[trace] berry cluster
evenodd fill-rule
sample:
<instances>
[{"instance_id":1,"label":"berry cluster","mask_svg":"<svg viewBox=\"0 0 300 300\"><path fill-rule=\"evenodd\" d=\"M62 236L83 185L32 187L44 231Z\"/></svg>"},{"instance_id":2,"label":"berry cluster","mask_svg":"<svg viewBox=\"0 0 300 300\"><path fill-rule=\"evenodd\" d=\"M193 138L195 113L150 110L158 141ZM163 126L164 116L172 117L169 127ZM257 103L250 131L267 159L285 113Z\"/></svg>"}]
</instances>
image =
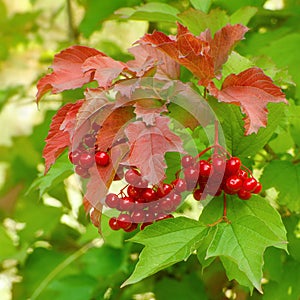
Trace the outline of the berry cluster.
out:
<instances>
[{"instance_id":1,"label":"berry cluster","mask_svg":"<svg viewBox=\"0 0 300 300\"><path fill-rule=\"evenodd\" d=\"M186 183L184 179L176 179L171 184L165 183L150 186L148 182L142 178L137 169L133 168L127 170L124 177L128 184L121 190L119 194L109 193L106 197L105 201L107 206L118 210L121 212L118 217L112 217L109 221L110 227L114 230L122 229L127 232L135 230L140 223L140 229L143 230L146 226L151 224L155 221L159 221L165 219L174 217L170 213L176 210L181 203L182 198L181 193L185 191L187 187Z\"/></svg>"},{"instance_id":2,"label":"berry cluster","mask_svg":"<svg viewBox=\"0 0 300 300\"><path fill-rule=\"evenodd\" d=\"M223 192L230 195L237 194L240 199L245 200L250 199L251 195L260 193L262 186L252 175L250 171L243 165L238 157L231 157L227 158L222 155L214 155L206 160L202 159L198 160L199 156L194 157L187 155L182 158L181 162L185 179L188 184L187 189L193 191L194 199L198 201L206 198L207 195L218 196Z\"/></svg>"},{"instance_id":3,"label":"berry cluster","mask_svg":"<svg viewBox=\"0 0 300 300\"><path fill-rule=\"evenodd\" d=\"M89 168L95 163L100 166L106 167L110 162L110 156L106 151L102 151L98 150L95 144L96 142L96 137L97 133L100 128L99 124L94 123L92 127L92 131L84 136L82 140L79 144L78 147L71 152L69 152L69 159L71 163L75 165L75 172L83 178L89 178Z\"/></svg>"}]
</instances>

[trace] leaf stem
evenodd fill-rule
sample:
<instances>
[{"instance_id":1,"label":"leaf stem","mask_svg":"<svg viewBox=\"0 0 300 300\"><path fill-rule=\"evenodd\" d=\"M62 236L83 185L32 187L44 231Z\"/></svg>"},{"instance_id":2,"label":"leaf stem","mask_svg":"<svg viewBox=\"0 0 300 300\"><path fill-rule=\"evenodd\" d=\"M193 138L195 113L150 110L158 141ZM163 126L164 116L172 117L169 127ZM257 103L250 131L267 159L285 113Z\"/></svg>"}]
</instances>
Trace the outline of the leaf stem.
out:
<instances>
[{"instance_id":1,"label":"leaf stem","mask_svg":"<svg viewBox=\"0 0 300 300\"><path fill-rule=\"evenodd\" d=\"M35 290L30 299L33 300L37 299L44 290L55 277L64 269L74 261L84 254L90 249L96 247L98 247L99 243L99 239L95 239L90 242L86 244L74 253L68 257L52 270L44 279Z\"/></svg>"},{"instance_id":2,"label":"leaf stem","mask_svg":"<svg viewBox=\"0 0 300 300\"><path fill-rule=\"evenodd\" d=\"M70 41L74 42L78 42L78 33L74 25L73 11L72 10L71 0L66 0L67 8L68 21L69 33L69 37Z\"/></svg>"}]
</instances>

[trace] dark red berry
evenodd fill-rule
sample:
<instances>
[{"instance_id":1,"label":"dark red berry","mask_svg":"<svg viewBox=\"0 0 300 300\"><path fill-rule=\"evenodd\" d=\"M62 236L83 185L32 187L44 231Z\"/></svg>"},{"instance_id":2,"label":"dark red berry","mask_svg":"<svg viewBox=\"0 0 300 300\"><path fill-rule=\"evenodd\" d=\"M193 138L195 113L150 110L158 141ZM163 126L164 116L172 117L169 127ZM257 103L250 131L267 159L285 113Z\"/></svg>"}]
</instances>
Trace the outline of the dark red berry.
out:
<instances>
[{"instance_id":1,"label":"dark red berry","mask_svg":"<svg viewBox=\"0 0 300 300\"><path fill-rule=\"evenodd\" d=\"M127 198L126 196L122 198L121 197L118 208L121 211L131 211L133 210L135 206L134 199L128 196Z\"/></svg>"},{"instance_id":2,"label":"dark red berry","mask_svg":"<svg viewBox=\"0 0 300 300\"><path fill-rule=\"evenodd\" d=\"M165 197L167 198L162 199L160 205L160 209L164 212L168 213L174 211L176 208L171 198L169 197Z\"/></svg>"},{"instance_id":3,"label":"dark red berry","mask_svg":"<svg viewBox=\"0 0 300 300\"><path fill-rule=\"evenodd\" d=\"M110 218L109 223L110 228L113 230L119 230L121 228L118 223L116 218L115 217L111 217L113 218Z\"/></svg>"},{"instance_id":4,"label":"dark red berry","mask_svg":"<svg viewBox=\"0 0 300 300\"><path fill-rule=\"evenodd\" d=\"M214 157L212 160L212 167L214 172L219 173L223 173L225 172L226 164L226 160L222 157Z\"/></svg>"},{"instance_id":5,"label":"dark red berry","mask_svg":"<svg viewBox=\"0 0 300 300\"><path fill-rule=\"evenodd\" d=\"M145 203L154 201L158 198L157 197L156 191L155 191L151 188L145 188L141 194L141 198L143 198Z\"/></svg>"},{"instance_id":6,"label":"dark red berry","mask_svg":"<svg viewBox=\"0 0 300 300\"><path fill-rule=\"evenodd\" d=\"M176 192L181 193L187 190L187 185L185 180L181 178L179 178L175 179L172 183L172 185Z\"/></svg>"},{"instance_id":7,"label":"dark red berry","mask_svg":"<svg viewBox=\"0 0 300 300\"><path fill-rule=\"evenodd\" d=\"M137 230L138 224L136 223L132 223L130 227L123 230L126 232L131 232L135 230L136 228Z\"/></svg>"},{"instance_id":8,"label":"dark red berry","mask_svg":"<svg viewBox=\"0 0 300 300\"><path fill-rule=\"evenodd\" d=\"M243 181L243 185L242 188L247 191L249 192L253 192L256 188L257 184L257 180L254 178L248 178Z\"/></svg>"},{"instance_id":9,"label":"dark red berry","mask_svg":"<svg viewBox=\"0 0 300 300\"><path fill-rule=\"evenodd\" d=\"M189 167L184 170L185 181L186 179L187 184L193 183L194 185L198 180L199 174L199 170L195 167Z\"/></svg>"},{"instance_id":10,"label":"dark red berry","mask_svg":"<svg viewBox=\"0 0 300 300\"><path fill-rule=\"evenodd\" d=\"M140 194L140 190L132 185L129 185L127 188L127 192L128 196L133 198L135 199L139 198Z\"/></svg>"},{"instance_id":11,"label":"dark red berry","mask_svg":"<svg viewBox=\"0 0 300 300\"><path fill-rule=\"evenodd\" d=\"M157 215L156 220L157 221L165 220L166 219L173 218L175 217L171 214L170 214L161 213Z\"/></svg>"},{"instance_id":12,"label":"dark red berry","mask_svg":"<svg viewBox=\"0 0 300 300\"><path fill-rule=\"evenodd\" d=\"M125 229L123 230L130 229L128 228L132 225L133 221L132 223L132 217L131 219L130 215L121 213L118 217L117 220L117 222L120 228Z\"/></svg>"},{"instance_id":13,"label":"dark red berry","mask_svg":"<svg viewBox=\"0 0 300 300\"><path fill-rule=\"evenodd\" d=\"M200 160L199 165L199 172L200 176L205 178L209 177L212 169L212 165L208 162L204 160Z\"/></svg>"},{"instance_id":14,"label":"dark red berry","mask_svg":"<svg viewBox=\"0 0 300 300\"><path fill-rule=\"evenodd\" d=\"M110 194L107 194L105 201L106 205L111 208L118 208L120 204L120 199L117 195L113 193L108 193Z\"/></svg>"},{"instance_id":15,"label":"dark red berry","mask_svg":"<svg viewBox=\"0 0 300 300\"><path fill-rule=\"evenodd\" d=\"M143 223L145 219L145 212L142 210L135 210L137 211L133 211L131 215L132 222L137 223Z\"/></svg>"},{"instance_id":16,"label":"dark red berry","mask_svg":"<svg viewBox=\"0 0 300 300\"><path fill-rule=\"evenodd\" d=\"M237 173L237 176L243 180L243 181L247 179L248 177L248 173L245 171L241 169L239 169Z\"/></svg>"},{"instance_id":17,"label":"dark red berry","mask_svg":"<svg viewBox=\"0 0 300 300\"><path fill-rule=\"evenodd\" d=\"M184 155L186 156L183 156L181 160L181 164L183 168L187 168L191 166L195 163L195 160L193 156L189 155Z\"/></svg>"},{"instance_id":18,"label":"dark red berry","mask_svg":"<svg viewBox=\"0 0 300 300\"><path fill-rule=\"evenodd\" d=\"M156 192L158 198L161 198L167 195L173 190L173 186L171 184L163 183L162 185L158 187L157 192L157 194Z\"/></svg>"},{"instance_id":19,"label":"dark red berry","mask_svg":"<svg viewBox=\"0 0 300 300\"><path fill-rule=\"evenodd\" d=\"M230 176L226 181L226 185L227 189L233 192L236 192L240 190L243 184L243 181L236 175L232 175L234 176Z\"/></svg>"},{"instance_id":20,"label":"dark red berry","mask_svg":"<svg viewBox=\"0 0 300 300\"><path fill-rule=\"evenodd\" d=\"M95 158L96 164L102 167L104 167L108 165L110 160L109 154L107 152L103 151L99 151L95 153Z\"/></svg>"},{"instance_id":21,"label":"dark red berry","mask_svg":"<svg viewBox=\"0 0 300 300\"><path fill-rule=\"evenodd\" d=\"M86 135L85 135L83 139L83 143L88 147L90 148L94 147L94 145L96 141L96 137L92 134L88 134Z\"/></svg>"},{"instance_id":22,"label":"dark red berry","mask_svg":"<svg viewBox=\"0 0 300 300\"><path fill-rule=\"evenodd\" d=\"M144 228L154 223L152 222L146 222L142 224L141 223L140 230L144 230Z\"/></svg>"},{"instance_id":23,"label":"dark red berry","mask_svg":"<svg viewBox=\"0 0 300 300\"><path fill-rule=\"evenodd\" d=\"M200 201L202 196L202 190L200 189L195 189L193 192L193 196L196 201Z\"/></svg>"},{"instance_id":24,"label":"dark red berry","mask_svg":"<svg viewBox=\"0 0 300 300\"><path fill-rule=\"evenodd\" d=\"M238 197L243 200L247 200L251 198L251 192L247 191L246 190L242 188L242 190L241 188L238 192Z\"/></svg>"},{"instance_id":25,"label":"dark red berry","mask_svg":"<svg viewBox=\"0 0 300 300\"><path fill-rule=\"evenodd\" d=\"M182 198L180 194L176 193L172 193L170 196L171 199L175 207L179 206L181 203Z\"/></svg>"},{"instance_id":26,"label":"dark red berry","mask_svg":"<svg viewBox=\"0 0 300 300\"><path fill-rule=\"evenodd\" d=\"M262 186L260 182L257 182L257 186L256 187L252 193L255 194L259 194L261 192L262 188Z\"/></svg>"},{"instance_id":27,"label":"dark red berry","mask_svg":"<svg viewBox=\"0 0 300 300\"><path fill-rule=\"evenodd\" d=\"M141 176L137 170L133 169L130 169L126 171L125 175L125 179L130 185L137 186L135 185L141 181Z\"/></svg>"},{"instance_id":28,"label":"dark red berry","mask_svg":"<svg viewBox=\"0 0 300 300\"><path fill-rule=\"evenodd\" d=\"M226 161L226 167L225 174L228 176L237 174L238 170L240 169L241 163L240 159L237 157L232 157Z\"/></svg>"},{"instance_id":29,"label":"dark red berry","mask_svg":"<svg viewBox=\"0 0 300 300\"><path fill-rule=\"evenodd\" d=\"M68 156L71 163L77 165L79 162L81 154L81 152L77 150L72 151L74 152L69 152L69 156Z\"/></svg>"},{"instance_id":30,"label":"dark red berry","mask_svg":"<svg viewBox=\"0 0 300 300\"><path fill-rule=\"evenodd\" d=\"M92 166L94 162L94 158L92 154L88 152L85 152L80 155L80 157L79 162L81 166L87 169L91 167Z\"/></svg>"},{"instance_id":31,"label":"dark red berry","mask_svg":"<svg viewBox=\"0 0 300 300\"><path fill-rule=\"evenodd\" d=\"M75 173L82 177L83 178L88 178L90 177L89 173L87 169L79 165L78 164L75 168Z\"/></svg>"}]
</instances>

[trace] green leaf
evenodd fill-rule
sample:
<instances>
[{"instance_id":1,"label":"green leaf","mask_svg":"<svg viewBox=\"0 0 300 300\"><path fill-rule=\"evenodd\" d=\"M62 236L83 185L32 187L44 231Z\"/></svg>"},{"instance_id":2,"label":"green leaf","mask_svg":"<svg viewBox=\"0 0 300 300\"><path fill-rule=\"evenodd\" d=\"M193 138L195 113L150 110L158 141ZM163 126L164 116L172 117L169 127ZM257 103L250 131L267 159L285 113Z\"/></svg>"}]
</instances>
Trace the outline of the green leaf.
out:
<instances>
[{"instance_id":1,"label":"green leaf","mask_svg":"<svg viewBox=\"0 0 300 300\"><path fill-rule=\"evenodd\" d=\"M296 165L291 162L287 161L283 161L273 160L266 166L260 179L260 180L265 190L274 187L279 193L277 201L280 205L287 206L288 209L294 212L300 212L300 204L299 200L300 190L300 165L296 163Z\"/></svg>"},{"instance_id":2,"label":"green leaf","mask_svg":"<svg viewBox=\"0 0 300 300\"><path fill-rule=\"evenodd\" d=\"M208 12L213 1L214 0L190 0L190 2L193 6L195 9L203 11L204 13L208 13Z\"/></svg>"},{"instance_id":3,"label":"green leaf","mask_svg":"<svg viewBox=\"0 0 300 300\"><path fill-rule=\"evenodd\" d=\"M254 196L248 201L243 201L236 198L228 196L227 203L227 216L231 223L220 223L214 226L217 228L213 231L213 237L206 253L206 259L219 256L224 257L228 260L232 261L236 266L226 261L224 266L230 277L242 281L242 284L248 284L245 275L248 279L257 290L261 291L261 285L263 261L263 255L266 248L272 246L282 249L286 249L286 232L278 212L272 207L262 198L258 196ZM205 207L200 217L200 221L206 224L213 224L222 214L222 205L220 205L220 198L216 198ZM234 274L237 265L239 270ZM227 271L226 267L230 268ZM244 277L241 273L244 273Z\"/></svg>"},{"instance_id":4,"label":"green leaf","mask_svg":"<svg viewBox=\"0 0 300 300\"><path fill-rule=\"evenodd\" d=\"M243 6L245 7L242 7L233 13L230 17L230 23L233 24L242 24L246 26L249 22L252 17L256 14L258 10L257 7L247 6Z\"/></svg>"},{"instance_id":5,"label":"green leaf","mask_svg":"<svg viewBox=\"0 0 300 300\"><path fill-rule=\"evenodd\" d=\"M209 28L212 34L213 34L224 26L229 23L229 17L224 10L217 9L211 10L208 15L203 12L191 8L178 15L181 21L193 34L198 35L203 31Z\"/></svg>"},{"instance_id":6,"label":"green leaf","mask_svg":"<svg viewBox=\"0 0 300 300\"><path fill-rule=\"evenodd\" d=\"M184 299L193 300L208 300L208 296L206 294L205 289L203 284L194 273L183 276L184 277L178 280L166 277L162 278L163 279L155 284L155 289L154 291L155 295L155 299L160 300L172 299L173 300L180 300Z\"/></svg>"},{"instance_id":7,"label":"green leaf","mask_svg":"<svg viewBox=\"0 0 300 300\"><path fill-rule=\"evenodd\" d=\"M0 261L10 258L16 253L16 249L11 238L8 235L5 229L1 223L0 225L0 245L1 243L0 252Z\"/></svg>"},{"instance_id":8,"label":"green leaf","mask_svg":"<svg viewBox=\"0 0 300 300\"><path fill-rule=\"evenodd\" d=\"M34 180L34 181L27 192L28 195L31 192L36 189L39 189L39 197L40 197L44 194L50 190L59 183L61 182L72 174L73 174L74 170L73 171L73 166L67 159L67 154L65 153L66 154L62 155L50 169L48 173L46 175L42 175Z\"/></svg>"},{"instance_id":9,"label":"green leaf","mask_svg":"<svg viewBox=\"0 0 300 300\"><path fill-rule=\"evenodd\" d=\"M286 218L283 219L285 227L286 227L287 231L288 241L289 241L288 248L290 254L293 258L294 259L300 263L300 226L299 228L300 220L300 215L291 215L290 217Z\"/></svg>"},{"instance_id":10,"label":"green leaf","mask_svg":"<svg viewBox=\"0 0 300 300\"><path fill-rule=\"evenodd\" d=\"M267 128L260 128L257 134L253 134L246 136L244 134L244 125L243 116L238 106L230 104L219 103L215 100L208 101L216 113L221 125L220 130L223 130L226 141L227 148L234 156L238 156L242 158L254 155L267 143L276 129L281 119L284 115L285 104L281 103L275 103L277 104L269 103L268 106L268 111L269 109Z\"/></svg>"},{"instance_id":11,"label":"green leaf","mask_svg":"<svg viewBox=\"0 0 300 300\"><path fill-rule=\"evenodd\" d=\"M182 217L166 220L155 223L139 233L130 240L131 241L145 245L139 257L139 260L132 275L121 285L124 286L135 283L153 274L182 260L186 260L199 245L199 243L204 237L207 231L207 227L202 225L197 221Z\"/></svg>"},{"instance_id":12,"label":"green leaf","mask_svg":"<svg viewBox=\"0 0 300 300\"><path fill-rule=\"evenodd\" d=\"M237 1L219 0L214 0L214 3L215 5L223 8L230 12L234 12L243 7L248 6L253 6L262 7L266 0L243 0Z\"/></svg>"},{"instance_id":13,"label":"green leaf","mask_svg":"<svg viewBox=\"0 0 300 300\"><path fill-rule=\"evenodd\" d=\"M300 146L300 117L299 119L300 113L300 106L295 106L297 105L290 104L289 109L289 118L290 128L290 132L292 136L294 141L299 148Z\"/></svg>"},{"instance_id":14,"label":"green leaf","mask_svg":"<svg viewBox=\"0 0 300 300\"><path fill-rule=\"evenodd\" d=\"M176 22L178 19L177 14L180 12L174 7L164 3L155 2L151 2L144 5L133 8L129 7L121 8L114 13L119 17L123 19L142 20L146 20L152 22Z\"/></svg>"}]
</instances>

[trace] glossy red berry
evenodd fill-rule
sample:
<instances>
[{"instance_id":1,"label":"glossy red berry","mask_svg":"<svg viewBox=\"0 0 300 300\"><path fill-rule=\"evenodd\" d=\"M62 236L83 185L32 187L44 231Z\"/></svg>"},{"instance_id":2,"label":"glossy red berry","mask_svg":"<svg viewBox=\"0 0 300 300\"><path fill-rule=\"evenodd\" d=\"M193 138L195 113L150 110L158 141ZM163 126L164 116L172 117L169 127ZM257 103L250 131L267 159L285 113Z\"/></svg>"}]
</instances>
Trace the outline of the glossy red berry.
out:
<instances>
[{"instance_id":1,"label":"glossy red berry","mask_svg":"<svg viewBox=\"0 0 300 300\"><path fill-rule=\"evenodd\" d=\"M195 163L195 160L193 156L189 155L184 155L186 156L183 156L181 160L181 164L183 168L187 168L191 166Z\"/></svg>"},{"instance_id":2,"label":"glossy red berry","mask_svg":"<svg viewBox=\"0 0 300 300\"><path fill-rule=\"evenodd\" d=\"M185 180L181 178L179 178L175 179L172 183L172 185L175 191L179 193L181 193L187 190L187 185Z\"/></svg>"},{"instance_id":3,"label":"glossy red berry","mask_svg":"<svg viewBox=\"0 0 300 300\"><path fill-rule=\"evenodd\" d=\"M249 192L253 192L256 188L257 184L257 180L254 178L248 178L243 181L243 189Z\"/></svg>"},{"instance_id":4,"label":"glossy red berry","mask_svg":"<svg viewBox=\"0 0 300 300\"><path fill-rule=\"evenodd\" d=\"M95 153L95 158L96 164L102 167L104 167L108 165L109 165L110 159L109 154L107 152L103 151L99 151Z\"/></svg>"},{"instance_id":5,"label":"glossy red berry","mask_svg":"<svg viewBox=\"0 0 300 300\"><path fill-rule=\"evenodd\" d=\"M89 173L87 169L79 165L78 164L75 168L75 173L82 177L83 178L88 178L90 177Z\"/></svg>"},{"instance_id":6,"label":"glossy red berry","mask_svg":"<svg viewBox=\"0 0 300 300\"><path fill-rule=\"evenodd\" d=\"M238 192L238 197L243 200L247 200L251 198L251 192L248 191L242 188L242 190L241 188Z\"/></svg>"},{"instance_id":7,"label":"glossy red berry","mask_svg":"<svg viewBox=\"0 0 300 300\"><path fill-rule=\"evenodd\" d=\"M92 134L88 134L86 135L85 135L83 139L83 143L88 147L90 148L94 147L94 145L96 141L96 137Z\"/></svg>"},{"instance_id":8,"label":"glossy red berry","mask_svg":"<svg viewBox=\"0 0 300 300\"><path fill-rule=\"evenodd\" d=\"M141 180L141 176L137 170L134 169L130 169L126 171L125 176L125 180L131 185L136 186Z\"/></svg>"},{"instance_id":9,"label":"glossy red berry","mask_svg":"<svg viewBox=\"0 0 300 300\"><path fill-rule=\"evenodd\" d=\"M127 192L128 196L133 198L135 199L139 198L140 194L140 189L139 189L132 185L129 185L127 188Z\"/></svg>"},{"instance_id":10,"label":"glossy red berry","mask_svg":"<svg viewBox=\"0 0 300 300\"><path fill-rule=\"evenodd\" d=\"M200 201L202 196L202 190L200 189L195 189L193 192L193 196L196 201Z\"/></svg>"},{"instance_id":11,"label":"glossy red berry","mask_svg":"<svg viewBox=\"0 0 300 300\"><path fill-rule=\"evenodd\" d=\"M129 229L133 222L132 221L132 217L131 219L130 215L121 213L118 217L117 220L117 224L118 224L120 228L125 229L123 230Z\"/></svg>"},{"instance_id":12,"label":"glossy red berry","mask_svg":"<svg viewBox=\"0 0 300 300\"><path fill-rule=\"evenodd\" d=\"M209 177L212 170L212 165L208 162L204 160L200 160L199 165L199 172L200 176L205 178Z\"/></svg>"},{"instance_id":13,"label":"glossy red berry","mask_svg":"<svg viewBox=\"0 0 300 300\"><path fill-rule=\"evenodd\" d=\"M193 183L194 185L197 181L199 176L199 170L195 167L189 167L185 169L184 172L185 179L188 184Z\"/></svg>"},{"instance_id":14,"label":"glossy red berry","mask_svg":"<svg viewBox=\"0 0 300 300\"><path fill-rule=\"evenodd\" d=\"M160 205L160 209L164 212L168 213L174 211L176 208L171 198L169 197L165 197L167 198L162 199Z\"/></svg>"},{"instance_id":15,"label":"glossy red berry","mask_svg":"<svg viewBox=\"0 0 300 300\"><path fill-rule=\"evenodd\" d=\"M132 212L131 216L132 222L137 223L143 223L145 219L145 212L142 210L136 210Z\"/></svg>"},{"instance_id":16,"label":"glossy red berry","mask_svg":"<svg viewBox=\"0 0 300 300\"><path fill-rule=\"evenodd\" d=\"M121 211L131 211L133 210L135 206L134 199L130 197L126 197L126 196L122 198L121 197L118 208Z\"/></svg>"},{"instance_id":17,"label":"glossy red berry","mask_svg":"<svg viewBox=\"0 0 300 300\"><path fill-rule=\"evenodd\" d=\"M146 222L142 224L141 223L140 230L144 230L145 228L146 227L152 224L154 222Z\"/></svg>"},{"instance_id":18,"label":"glossy red berry","mask_svg":"<svg viewBox=\"0 0 300 300\"><path fill-rule=\"evenodd\" d=\"M248 179L248 173L245 171L241 169L239 169L237 173L237 176L243 180L243 181L247 179Z\"/></svg>"},{"instance_id":19,"label":"glossy red berry","mask_svg":"<svg viewBox=\"0 0 300 300\"><path fill-rule=\"evenodd\" d=\"M173 186L171 184L163 183L162 185L158 187L157 192L157 194L156 192L158 198L161 198L167 195L173 190Z\"/></svg>"},{"instance_id":20,"label":"glossy red berry","mask_svg":"<svg viewBox=\"0 0 300 300\"><path fill-rule=\"evenodd\" d=\"M138 225L137 223L132 223L130 227L123 230L126 232L131 232L137 229Z\"/></svg>"},{"instance_id":21,"label":"glossy red berry","mask_svg":"<svg viewBox=\"0 0 300 300\"><path fill-rule=\"evenodd\" d=\"M141 194L141 198L143 198L145 203L155 201L157 199L157 195L156 191L155 191L151 188L145 188Z\"/></svg>"},{"instance_id":22,"label":"glossy red berry","mask_svg":"<svg viewBox=\"0 0 300 300\"><path fill-rule=\"evenodd\" d=\"M80 155L80 157L79 162L81 166L87 169L91 167L92 166L94 162L94 158L92 154L88 152L85 152Z\"/></svg>"},{"instance_id":23,"label":"glossy red berry","mask_svg":"<svg viewBox=\"0 0 300 300\"><path fill-rule=\"evenodd\" d=\"M111 217L113 218L110 218L109 223L110 228L113 230L119 230L121 228L118 223L116 218L115 217Z\"/></svg>"},{"instance_id":24,"label":"glossy red berry","mask_svg":"<svg viewBox=\"0 0 300 300\"><path fill-rule=\"evenodd\" d=\"M226 185L227 189L233 192L236 192L240 190L243 184L243 181L236 175L232 175L234 176L230 176L226 181Z\"/></svg>"},{"instance_id":25,"label":"glossy red berry","mask_svg":"<svg viewBox=\"0 0 300 300\"><path fill-rule=\"evenodd\" d=\"M111 208L118 208L120 204L120 199L117 195L113 193L108 193L110 194L107 194L105 201L106 205Z\"/></svg>"},{"instance_id":26,"label":"glossy red berry","mask_svg":"<svg viewBox=\"0 0 300 300\"><path fill-rule=\"evenodd\" d=\"M225 172L226 164L226 160L222 157L214 157L212 160L212 167L214 172L217 173L223 173Z\"/></svg>"},{"instance_id":27,"label":"glossy red berry","mask_svg":"<svg viewBox=\"0 0 300 300\"><path fill-rule=\"evenodd\" d=\"M171 218L173 218L175 217L171 214L159 213L156 218L156 221L159 221Z\"/></svg>"},{"instance_id":28,"label":"glossy red berry","mask_svg":"<svg viewBox=\"0 0 300 300\"><path fill-rule=\"evenodd\" d=\"M228 176L237 174L238 170L240 169L241 163L240 159L237 157L232 157L226 161L226 167L225 174L228 175Z\"/></svg>"},{"instance_id":29,"label":"glossy red berry","mask_svg":"<svg viewBox=\"0 0 300 300\"><path fill-rule=\"evenodd\" d=\"M262 188L262 186L260 182L257 182L257 186L256 187L252 193L255 194L259 194L261 192Z\"/></svg>"},{"instance_id":30,"label":"glossy red berry","mask_svg":"<svg viewBox=\"0 0 300 300\"><path fill-rule=\"evenodd\" d=\"M78 164L80 159L81 153L79 150L74 150L73 152L69 152L69 155L68 156L71 163L76 165Z\"/></svg>"}]
</instances>

